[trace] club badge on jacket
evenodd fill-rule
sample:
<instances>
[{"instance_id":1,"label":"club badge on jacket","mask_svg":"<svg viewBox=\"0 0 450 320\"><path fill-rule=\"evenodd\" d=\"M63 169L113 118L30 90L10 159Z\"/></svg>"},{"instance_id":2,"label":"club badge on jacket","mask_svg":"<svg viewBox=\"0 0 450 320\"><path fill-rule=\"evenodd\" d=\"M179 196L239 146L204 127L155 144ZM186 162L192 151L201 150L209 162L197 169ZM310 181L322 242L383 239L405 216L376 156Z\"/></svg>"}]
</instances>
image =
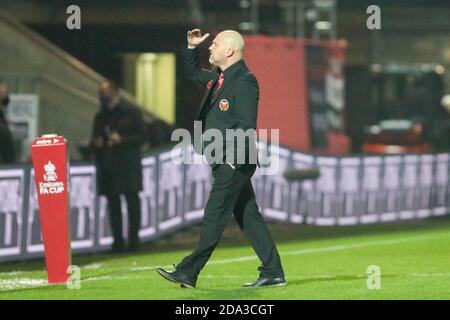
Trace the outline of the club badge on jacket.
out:
<instances>
[{"instance_id":1,"label":"club badge on jacket","mask_svg":"<svg viewBox=\"0 0 450 320\"><path fill-rule=\"evenodd\" d=\"M229 103L227 99L221 99L219 103L219 107L221 111L227 111L229 107Z\"/></svg>"}]
</instances>

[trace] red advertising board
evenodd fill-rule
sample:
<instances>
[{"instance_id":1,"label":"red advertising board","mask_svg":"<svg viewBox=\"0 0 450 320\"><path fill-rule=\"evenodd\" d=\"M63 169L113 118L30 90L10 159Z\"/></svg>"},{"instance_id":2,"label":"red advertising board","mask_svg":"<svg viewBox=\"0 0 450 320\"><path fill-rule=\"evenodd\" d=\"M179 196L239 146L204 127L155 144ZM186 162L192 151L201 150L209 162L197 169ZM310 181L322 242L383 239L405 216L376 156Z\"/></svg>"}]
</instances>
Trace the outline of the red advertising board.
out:
<instances>
[{"instance_id":1,"label":"red advertising board","mask_svg":"<svg viewBox=\"0 0 450 320\"><path fill-rule=\"evenodd\" d=\"M46 265L49 283L57 283L66 282L68 278L67 269L71 262L69 223L68 176L67 147L67 142L64 137L53 135L45 135L40 138L34 139L32 143L32 157L36 187L36 192L38 199L42 235L44 244Z\"/></svg>"},{"instance_id":2,"label":"red advertising board","mask_svg":"<svg viewBox=\"0 0 450 320\"><path fill-rule=\"evenodd\" d=\"M343 69L345 58L346 41L340 40L333 41L321 40L294 39L285 37L273 37L258 35L245 36L245 47L244 58L249 68L258 80L260 92L257 129L279 129L279 143L283 146L297 150L327 154L347 154L350 149L350 141L345 132L345 111L344 100L345 82Z\"/></svg>"}]
</instances>

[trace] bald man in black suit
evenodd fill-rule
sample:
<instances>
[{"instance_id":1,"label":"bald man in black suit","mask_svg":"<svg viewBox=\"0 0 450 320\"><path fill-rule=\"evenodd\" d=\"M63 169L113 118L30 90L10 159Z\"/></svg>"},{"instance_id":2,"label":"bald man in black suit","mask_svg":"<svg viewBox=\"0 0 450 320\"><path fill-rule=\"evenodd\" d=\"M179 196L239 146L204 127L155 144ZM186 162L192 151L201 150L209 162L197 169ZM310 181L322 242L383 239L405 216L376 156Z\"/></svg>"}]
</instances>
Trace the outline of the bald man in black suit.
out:
<instances>
[{"instance_id":1,"label":"bald man in black suit","mask_svg":"<svg viewBox=\"0 0 450 320\"><path fill-rule=\"evenodd\" d=\"M221 132L224 138L223 148L212 154L206 153L209 143L202 143L201 146L213 171L214 182L205 209L201 232L200 241L196 249L176 266L174 271L167 271L161 268L155 269L161 276L186 288L194 288L201 270L207 262L218 242L232 213L263 264L259 267L260 275L256 282L243 285L247 287L280 286L286 285L284 274L279 255L271 235L257 205L251 179L257 167L255 136L249 135L243 144L227 137L227 130L255 131L259 96L259 90L256 78L248 69L243 59L244 40L237 31L223 31L216 36L211 45L209 62L219 68L221 73L200 69L197 48L210 34L202 35L200 29L194 29L187 34L188 47L184 51L184 61L187 77L207 88L198 116L203 130L216 129Z\"/></svg>"}]
</instances>

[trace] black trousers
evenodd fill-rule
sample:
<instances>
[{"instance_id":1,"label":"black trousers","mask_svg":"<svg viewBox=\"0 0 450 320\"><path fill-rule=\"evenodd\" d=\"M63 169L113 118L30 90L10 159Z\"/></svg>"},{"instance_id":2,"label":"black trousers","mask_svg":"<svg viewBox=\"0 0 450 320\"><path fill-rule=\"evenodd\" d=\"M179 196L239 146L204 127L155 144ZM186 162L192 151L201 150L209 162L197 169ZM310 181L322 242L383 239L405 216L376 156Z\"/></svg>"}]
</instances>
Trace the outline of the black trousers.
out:
<instances>
[{"instance_id":1,"label":"black trousers","mask_svg":"<svg viewBox=\"0 0 450 320\"><path fill-rule=\"evenodd\" d=\"M137 245L139 242L139 238L138 233L140 228L141 218L141 214L140 201L138 192L129 192L124 194L127 203L128 215L128 238L130 245ZM114 245L119 247L124 245L124 239L122 233L122 214L120 196L120 194L107 194L110 218L110 223L114 240Z\"/></svg>"},{"instance_id":2,"label":"black trousers","mask_svg":"<svg viewBox=\"0 0 450 320\"><path fill-rule=\"evenodd\" d=\"M177 270L181 271L193 280L197 280L198 274L207 262L216 246L232 214L255 251L262 263L258 269L261 277L284 277L281 261L273 239L262 216L256 203L255 194L250 180L256 169L256 165L246 165L242 168L233 170L229 164L223 164L213 169L214 182L205 208L200 237L200 241L196 249L176 266Z\"/></svg>"}]
</instances>

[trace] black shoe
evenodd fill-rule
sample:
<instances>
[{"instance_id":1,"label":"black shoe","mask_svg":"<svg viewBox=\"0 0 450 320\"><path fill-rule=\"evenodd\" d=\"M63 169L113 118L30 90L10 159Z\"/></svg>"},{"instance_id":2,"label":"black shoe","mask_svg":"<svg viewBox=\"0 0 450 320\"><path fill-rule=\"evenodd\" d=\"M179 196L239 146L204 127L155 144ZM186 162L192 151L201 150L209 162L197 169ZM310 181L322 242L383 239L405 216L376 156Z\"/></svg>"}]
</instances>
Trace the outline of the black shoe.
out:
<instances>
[{"instance_id":1,"label":"black shoe","mask_svg":"<svg viewBox=\"0 0 450 320\"><path fill-rule=\"evenodd\" d=\"M286 286L287 282L284 277L274 278L272 278L260 277L256 282L243 284L243 287L251 287L255 288L262 287L269 287L282 286Z\"/></svg>"},{"instance_id":2,"label":"black shoe","mask_svg":"<svg viewBox=\"0 0 450 320\"><path fill-rule=\"evenodd\" d=\"M181 287L186 288L195 288L196 282L190 279L184 274L182 272L175 269L174 271L170 272L165 270L161 268L155 268L156 272L166 279L173 282L181 285Z\"/></svg>"}]
</instances>

